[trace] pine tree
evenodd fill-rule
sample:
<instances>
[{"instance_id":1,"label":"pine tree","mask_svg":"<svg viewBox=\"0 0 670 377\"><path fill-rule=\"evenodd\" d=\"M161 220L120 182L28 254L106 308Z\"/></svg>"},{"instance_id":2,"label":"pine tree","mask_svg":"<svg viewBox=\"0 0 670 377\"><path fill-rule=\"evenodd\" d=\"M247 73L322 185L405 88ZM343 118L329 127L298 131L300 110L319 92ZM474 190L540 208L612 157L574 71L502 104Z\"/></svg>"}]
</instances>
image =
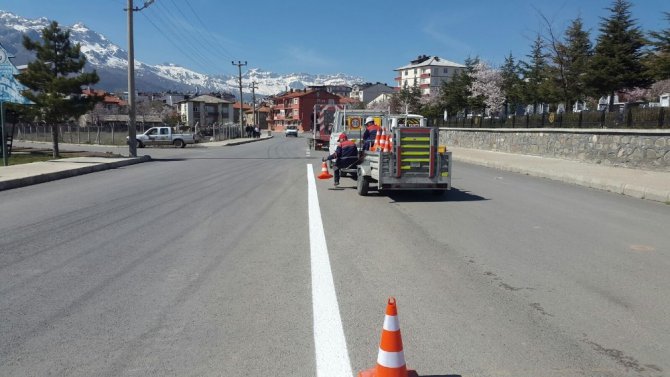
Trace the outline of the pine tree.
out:
<instances>
[{"instance_id":1,"label":"pine tree","mask_svg":"<svg viewBox=\"0 0 670 377\"><path fill-rule=\"evenodd\" d=\"M23 93L25 97L34 102L34 116L52 126L53 158L59 158L58 137L58 125L83 114L92 109L98 99L94 96L82 96L82 86L96 84L100 79L95 71L88 73L82 72L86 61L79 44L73 45L70 40L70 33L61 29L55 20L47 27L43 29L41 34L42 42L34 41L24 34L23 45L27 50L36 52L36 59L28 64L28 69L16 78L29 89Z\"/></svg>"},{"instance_id":2,"label":"pine tree","mask_svg":"<svg viewBox=\"0 0 670 377\"><path fill-rule=\"evenodd\" d=\"M658 32L654 31L649 33L650 39L650 43L653 48L647 58L647 64L650 74L657 80L663 80L670 79L670 27ZM665 18L670 24L670 12L664 12Z\"/></svg>"},{"instance_id":3,"label":"pine tree","mask_svg":"<svg viewBox=\"0 0 670 377\"><path fill-rule=\"evenodd\" d=\"M588 86L594 89L594 94L598 96L610 95L609 111L613 111L614 96L616 91L638 87L646 87L652 83L647 73L642 61L644 51L645 41L642 33L632 18L630 10L631 5L629 1L623 0L615 0L611 8L607 8L611 13L609 18L602 18L599 30L600 32L588 72L587 81Z\"/></svg>"},{"instance_id":4,"label":"pine tree","mask_svg":"<svg viewBox=\"0 0 670 377\"><path fill-rule=\"evenodd\" d=\"M466 68L453 76L449 82L443 82L441 86L440 95L440 101L447 110L449 114L455 114L461 112L465 114L469 113L471 109L483 108L483 104L480 99L472 98L470 88L472 84L472 75L476 65L480 62L478 57L472 58L468 57L465 62Z\"/></svg>"},{"instance_id":5,"label":"pine tree","mask_svg":"<svg viewBox=\"0 0 670 377\"><path fill-rule=\"evenodd\" d=\"M511 52L506 58L503 65L500 70L502 78L502 84L501 88L505 94L505 101L504 108L507 114L511 109L514 114L516 106L520 104L522 100L522 87L523 83L520 76L520 67L513 56Z\"/></svg>"},{"instance_id":6,"label":"pine tree","mask_svg":"<svg viewBox=\"0 0 670 377\"><path fill-rule=\"evenodd\" d=\"M562 82L563 98L566 108L571 109L573 104L577 101L583 100L586 96L586 77L593 52L593 47L589 38L589 33L584 30L584 25L581 18L576 18L565 32L565 42L560 44L560 49L563 56L563 75L564 81Z\"/></svg>"},{"instance_id":7,"label":"pine tree","mask_svg":"<svg viewBox=\"0 0 670 377\"><path fill-rule=\"evenodd\" d=\"M531 62L521 62L524 80L524 86L523 95L525 102L532 104L535 112L538 105L551 101L554 97L553 83L550 79L553 77L550 71L548 60L549 55L545 51L545 45L540 35L538 35L532 45L531 53L527 56Z\"/></svg>"}]
</instances>

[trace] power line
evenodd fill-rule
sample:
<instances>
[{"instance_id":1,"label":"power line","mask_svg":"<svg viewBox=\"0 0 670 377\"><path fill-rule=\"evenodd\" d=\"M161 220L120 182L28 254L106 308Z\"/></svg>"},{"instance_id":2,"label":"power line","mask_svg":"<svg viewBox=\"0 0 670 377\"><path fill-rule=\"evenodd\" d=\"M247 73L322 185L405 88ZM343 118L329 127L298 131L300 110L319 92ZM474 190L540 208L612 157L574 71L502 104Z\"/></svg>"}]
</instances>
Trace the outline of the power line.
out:
<instances>
[{"instance_id":1,"label":"power line","mask_svg":"<svg viewBox=\"0 0 670 377\"><path fill-rule=\"evenodd\" d=\"M229 51L226 49L216 36L213 35L209 30L209 29L202 20L197 13L196 13L189 0L186 0L185 2L200 24L203 28L203 30L207 31L215 42L217 43L226 57L233 58Z\"/></svg>"},{"instance_id":2,"label":"power line","mask_svg":"<svg viewBox=\"0 0 670 377\"><path fill-rule=\"evenodd\" d=\"M205 53L199 55L205 56L209 63L210 64L215 67L218 66L216 59L210 60L209 56L213 53L217 53L216 49L212 49L212 47L204 44L202 37L194 39L195 43L199 45ZM193 25L194 23L185 14L182 10L177 4L174 0L170 0L173 6L172 9L176 10L177 13L181 15L182 19L186 24ZM168 10L169 15L175 20L177 24L180 23L179 17L173 15L172 11ZM210 36L210 39L218 42L216 39ZM206 26L204 32L207 32L207 28ZM226 59L228 57L222 56ZM190 42L193 43L193 41Z\"/></svg>"},{"instance_id":3,"label":"power line","mask_svg":"<svg viewBox=\"0 0 670 377\"><path fill-rule=\"evenodd\" d=\"M201 50L207 52L211 49L204 45L199 37L194 38L190 40L185 37L184 33L175 32L170 29L172 31L172 35L179 39L183 46L181 50L188 49L198 59L202 60L206 64L210 66L210 68L217 65L209 58L207 53L201 53ZM167 23L163 21L163 23L173 26L173 27L180 24L180 20L176 17L168 7L161 2L159 2L160 7L165 11L165 13L169 19ZM156 16L160 18L163 17L157 13Z\"/></svg>"},{"instance_id":4,"label":"power line","mask_svg":"<svg viewBox=\"0 0 670 377\"><path fill-rule=\"evenodd\" d=\"M197 66L198 66L204 70L207 70L207 67L203 65L191 55L187 54L181 54L185 57ZM144 16L155 29L161 34L165 36L168 35L146 15L143 13L139 13ZM167 38L168 42L178 51L184 51L184 48L177 45L172 38Z\"/></svg>"}]
</instances>

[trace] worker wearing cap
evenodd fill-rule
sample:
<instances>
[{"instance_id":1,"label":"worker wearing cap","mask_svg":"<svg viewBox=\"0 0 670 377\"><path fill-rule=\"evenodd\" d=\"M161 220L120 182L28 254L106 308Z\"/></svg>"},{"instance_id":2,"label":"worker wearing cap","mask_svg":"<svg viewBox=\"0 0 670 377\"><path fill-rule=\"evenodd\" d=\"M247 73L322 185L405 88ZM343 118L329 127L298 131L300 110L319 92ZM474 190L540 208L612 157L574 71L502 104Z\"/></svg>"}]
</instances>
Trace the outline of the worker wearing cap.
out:
<instances>
[{"instance_id":1,"label":"worker wearing cap","mask_svg":"<svg viewBox=\"0 0 670 377\"><path fill-rule=\"evenodd\" d=\"M374 143L376 136L377 132L381 130L380 126L375 124L373 117L367 117L365 121L365 125L366 129L363 135L364 145L363 150L370 150Z\"/></svg>"},{"instance_id":2,"label":"worker wearing cap","mask_svg":"<svg viewBox=\"0 0 670 377\"><path fill-rule=\"evenodd\" d=\"M356 164L358 160L358 151L355 142L348 140L347 134L343 133L338 136L338 145L334 153L322 159L322 161L332 160L335 159L334 178L334 185L338 187L340 176L340 169L344 168L348 168Z\"/></svg>"}]
</instances>

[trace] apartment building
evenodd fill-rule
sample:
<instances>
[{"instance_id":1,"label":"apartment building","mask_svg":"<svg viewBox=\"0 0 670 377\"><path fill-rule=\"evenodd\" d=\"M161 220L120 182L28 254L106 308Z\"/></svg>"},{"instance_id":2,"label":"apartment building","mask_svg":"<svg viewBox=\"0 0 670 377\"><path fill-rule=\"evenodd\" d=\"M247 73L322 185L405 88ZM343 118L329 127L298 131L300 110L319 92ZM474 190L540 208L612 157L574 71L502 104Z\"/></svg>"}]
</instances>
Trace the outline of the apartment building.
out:
<instances>
[{"instance_id":1,"label":"apartment building","mask_svg":"<svg viewBox=\"0 0 670 377\"><path fill-rule=\"evenodd\" d=\"M196 97L184 100L177 103L179 107L179 112L183 123L190 127L194 127L197 122L201 126L210 126L215 123L219 124L224 123L233 122L233 115L232 102L230 101L207 95L201 95Z\"/></svg>"},{"instance_id":2,"label":"apartment building","mask_svg":"<svg viewBox=\"0 0 670 377\"><path fill-rule=\"evenodd\" d=\"M398 73L395 79L398 85L395 90L399 90L405 86L410 87L417 85L420 89L421 93L423 97L429 97L438 95L442 82L448 82L458 73L464 70L467 66L435 56L420 55L408 65L395 69Z\"/></svg>"},{"instance_id":3,"label":"apartment building","mask_svg":"<svg viewBox=\"0 0 670 377\"><path fill-rule=\"evenodd\" d=\"M322 90L315 90L311 91L305 90L292 90L290 92L277 96L272 99L273 103L271 107L271 111L267 120L272 130L280 131L289 125L296 125L300 131L308 131L312 129L314 105L327 105L338 104L342 97Z\"/></svg>"}]
</instances>

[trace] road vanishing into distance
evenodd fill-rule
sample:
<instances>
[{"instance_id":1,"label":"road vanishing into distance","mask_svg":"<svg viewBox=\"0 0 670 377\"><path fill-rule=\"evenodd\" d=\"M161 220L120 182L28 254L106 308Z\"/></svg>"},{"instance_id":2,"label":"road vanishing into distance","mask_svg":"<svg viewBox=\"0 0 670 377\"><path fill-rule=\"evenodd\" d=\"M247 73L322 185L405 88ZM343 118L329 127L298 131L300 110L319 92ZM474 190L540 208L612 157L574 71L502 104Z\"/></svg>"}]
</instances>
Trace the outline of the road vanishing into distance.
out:
<instances>
[{"instance_id":1,"label":"road vanishing into distance","mask_svg":"<svg viewBox=\"0 0 670 377\"><path fill-rule=\"evenodd\" d=\"M670 366L670 206L576 186L455 162L451 192L445 197L416 193L357 196L354 180L344 178L336 190L330 181L315 180L325 152L308 151L306 139L280 137L238 146L140 149L155 159L151 162L0 192L0 376L352 376L375 365L388 296L396 296L406 364L423 376L669 376Z\"/></svg>"}]
</instances>

